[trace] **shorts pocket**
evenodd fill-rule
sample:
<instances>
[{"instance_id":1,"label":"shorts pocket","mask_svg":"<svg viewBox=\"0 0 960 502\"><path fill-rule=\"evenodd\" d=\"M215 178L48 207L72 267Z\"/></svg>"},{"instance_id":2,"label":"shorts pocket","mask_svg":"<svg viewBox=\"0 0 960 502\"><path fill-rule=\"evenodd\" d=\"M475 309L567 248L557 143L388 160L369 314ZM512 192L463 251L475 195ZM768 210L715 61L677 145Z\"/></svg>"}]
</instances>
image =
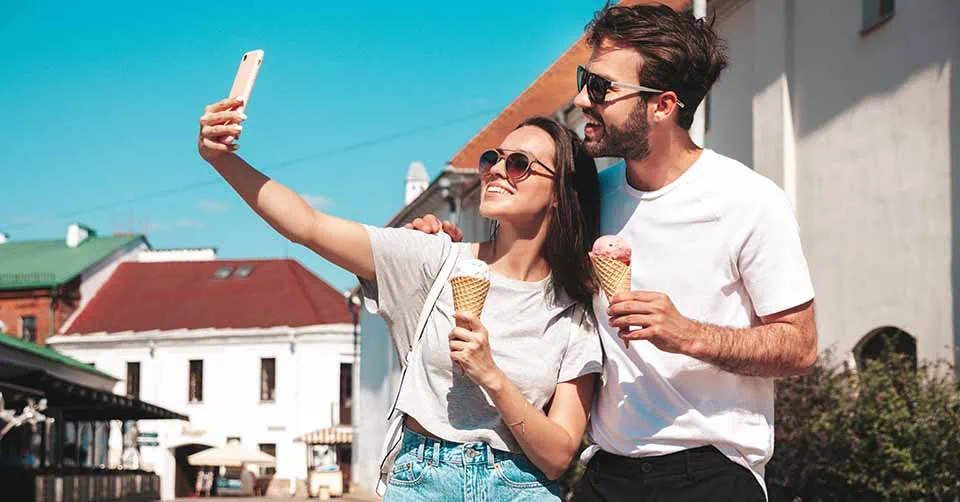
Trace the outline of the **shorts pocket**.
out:
<instances>
[{"instance_id":1,"label":"shorts pocket","mask_svg":"<svg viewBox=\"0 0 960 502\"><path fill-rule=\"evenodd\" d=\"M422 483L429 469L433 467L431 462L419 460L416 455L408 454L398 458L394 465L389 478L388 484L398 486L405 486L407 487L416 486Z\"/></svg>"},{"instance_id":2,"label":"shorts pocket","mask_svg":"<svg viewBox=\"0 0 960 502\"><path fill-rule=\"evenodd\" d=\"M544 474L534 467L530 468L524 468L518 465L512 460L498 461L494 467L497 477L510 487L519 489L544 488L551 488L555 485L560 486L555 482L548 480Z\"/></svg>"}]
</instances>

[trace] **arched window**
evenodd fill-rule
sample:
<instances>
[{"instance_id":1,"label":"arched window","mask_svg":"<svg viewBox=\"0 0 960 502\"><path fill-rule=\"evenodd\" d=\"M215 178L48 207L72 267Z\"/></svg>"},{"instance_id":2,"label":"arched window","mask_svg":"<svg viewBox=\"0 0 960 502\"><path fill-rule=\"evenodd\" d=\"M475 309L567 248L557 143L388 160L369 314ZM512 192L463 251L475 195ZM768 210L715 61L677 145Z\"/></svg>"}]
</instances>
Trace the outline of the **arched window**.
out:
<instances>
[{"instance_id":1,"label":"arched window","mask_svg":"<svg viewBox=\"0 0 960 502\"><path fill-rule=\"evenodd\" d=\"M869 361L882 358L886 353L890 352L905 355L915 369L917 365L917 354L916 339L905 331L893 326L885 326L874 329L864 336L854 349L854 353L857 363L858 370L863 370Z\"/></svg>"}]
</instances>

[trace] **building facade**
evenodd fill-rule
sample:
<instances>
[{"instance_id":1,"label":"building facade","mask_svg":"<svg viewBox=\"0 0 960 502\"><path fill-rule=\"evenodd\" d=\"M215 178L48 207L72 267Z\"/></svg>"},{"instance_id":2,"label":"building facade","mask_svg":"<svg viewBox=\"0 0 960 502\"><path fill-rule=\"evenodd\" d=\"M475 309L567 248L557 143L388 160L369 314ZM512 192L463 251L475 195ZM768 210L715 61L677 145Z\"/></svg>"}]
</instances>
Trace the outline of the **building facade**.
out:
<instances>
[{"instance_id":1,"label":"building facade","mask_svg":"<svg viewBox=\"0 0 960 502\"><path fill-rule=\"evenodd\" d=\"M125 442L111 443L111 452L121 462L137 462L160 474L163 500L194 494L197 470L188 465L185 457L207 448L237 442L245 448L262 450L276 457L276 464L258 469L261 487L274 494L305 493L308 464L338 463L335 453L296 441L307 432L350 423L352 374L357 343L355 326L344 296L291 259L123 263L87 308L80 312L69 331L48 341L59 351L123 378L114 391L158 404L191 417L188 423L141 422Z\"/></svg>"},{"instance_id":2,"label":"building facade","mask_svg":"<svg viewBox=\"0 0 960 502\"><path fill-rule=\"evenodd\" d=\"M821 349L832 351L835 360L852 361L877 334L907 335L917 358L957 362L960 286L958 228L960 157L960 75L957 63L960 58L960 3L948 0L893 1L859 0L712 0L709 4L717 16L716 27L729 44L730 66L709 96L706 146L739 160L777 182L793 201L817 295L817 317Z\"/></svg>"},{"instance_id":3,"label":"building facade","mask_svg":"<svg viewBox=\"0 0 960 502\"><path fill-rule=\"evenodd\" d=\"M134 235L97 236L95 232L81 225L70 225L63 239L20 241L3 238L0 242L0 333L20 338L40 345L71 322L73 315L85 306L120 263L136 259L140 252L150 248L144 236Z\"/></svg>"}]
</instances>

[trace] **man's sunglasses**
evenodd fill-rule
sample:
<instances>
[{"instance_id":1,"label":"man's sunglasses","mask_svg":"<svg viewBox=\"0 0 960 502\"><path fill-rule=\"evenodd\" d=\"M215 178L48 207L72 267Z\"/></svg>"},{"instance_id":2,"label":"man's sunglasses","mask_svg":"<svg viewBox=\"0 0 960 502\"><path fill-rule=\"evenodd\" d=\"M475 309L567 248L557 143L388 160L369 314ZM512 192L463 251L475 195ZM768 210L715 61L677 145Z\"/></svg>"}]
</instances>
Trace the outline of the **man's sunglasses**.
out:
<instances>
[{"instance_id":1,"label":"man's sunglasses","mask_svg":"<svg viewBox=\"0 0 960 502\"><path fill-rule=\"evenodd\" d=\"M586 86L589 99L593 104L601 104L605 102L607 91L613 86L629 89L637 90L641 92L661 94L667 91L652 88L640 85L611 81L588 71L582 66L578 66L577 71L577 88L580 93ZM678 100L678 105L682 108L686 105Z\"/></svg>"},{"instance_id":2,"label":"man's sunglasses","mask_svg":"<svg viewBox=\"0 0 960 502\"><path fill-rule=\"evenodd\" d=\"M510 181L516 183L523 180L531 174L537 174L531 169L534 163L541 165L551 175L555 175L555 171L551 168L535 158L531 155L521 151L513 151L498 149L491 149L481 153L479 164L479 172L481 176L485 176L491 169L503 159L505 159L505 166L504 168L506 175Z\"/></svg>"}]
</instances>

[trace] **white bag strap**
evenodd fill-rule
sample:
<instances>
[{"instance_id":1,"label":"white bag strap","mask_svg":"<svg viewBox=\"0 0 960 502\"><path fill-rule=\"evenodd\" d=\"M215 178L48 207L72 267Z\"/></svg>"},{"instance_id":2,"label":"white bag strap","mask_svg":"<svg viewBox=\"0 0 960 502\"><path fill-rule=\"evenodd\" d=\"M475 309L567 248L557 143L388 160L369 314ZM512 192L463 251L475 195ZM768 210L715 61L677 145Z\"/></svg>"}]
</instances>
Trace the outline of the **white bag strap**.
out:
<instances>
[{"instance_id":1,"label":"white bag strap","mask_svg":"<svg viewBox=\"0 0 960 502\"><path fill-rule=\"evenodd\" d=\"M376 489L376 493L381 497L385 494L387 480L397 451L402 441L402 429L403 421L402 416L394 416L402 387L409 364L411 356L417 348L424 332L428 320L445 285L452 273L456 262L461 250L460 245L455 243L451 248L438 274L427 295L418 319L416 330L407 354L407 360L401 362L402 370L400 382L397 388L394 401L387 416L389 425L381 455L380 471Z\"/></svg>"},{"instance_id":2,"label":"white bag strap","mask_svg":"<svg viewBox=\"0 0 960 502\"><path fill-rule=\"evenodd\" d=\"M407 354L407 361L401 361L402 371L400 383L398 386L393 404L387 416L387 420L394 414L410 359L413 355L423 335L428 320L444 287L452 273L460 251L459 244L454 243L426 297L418 319L418 323Z\"/></svg>"}]
</instances>

